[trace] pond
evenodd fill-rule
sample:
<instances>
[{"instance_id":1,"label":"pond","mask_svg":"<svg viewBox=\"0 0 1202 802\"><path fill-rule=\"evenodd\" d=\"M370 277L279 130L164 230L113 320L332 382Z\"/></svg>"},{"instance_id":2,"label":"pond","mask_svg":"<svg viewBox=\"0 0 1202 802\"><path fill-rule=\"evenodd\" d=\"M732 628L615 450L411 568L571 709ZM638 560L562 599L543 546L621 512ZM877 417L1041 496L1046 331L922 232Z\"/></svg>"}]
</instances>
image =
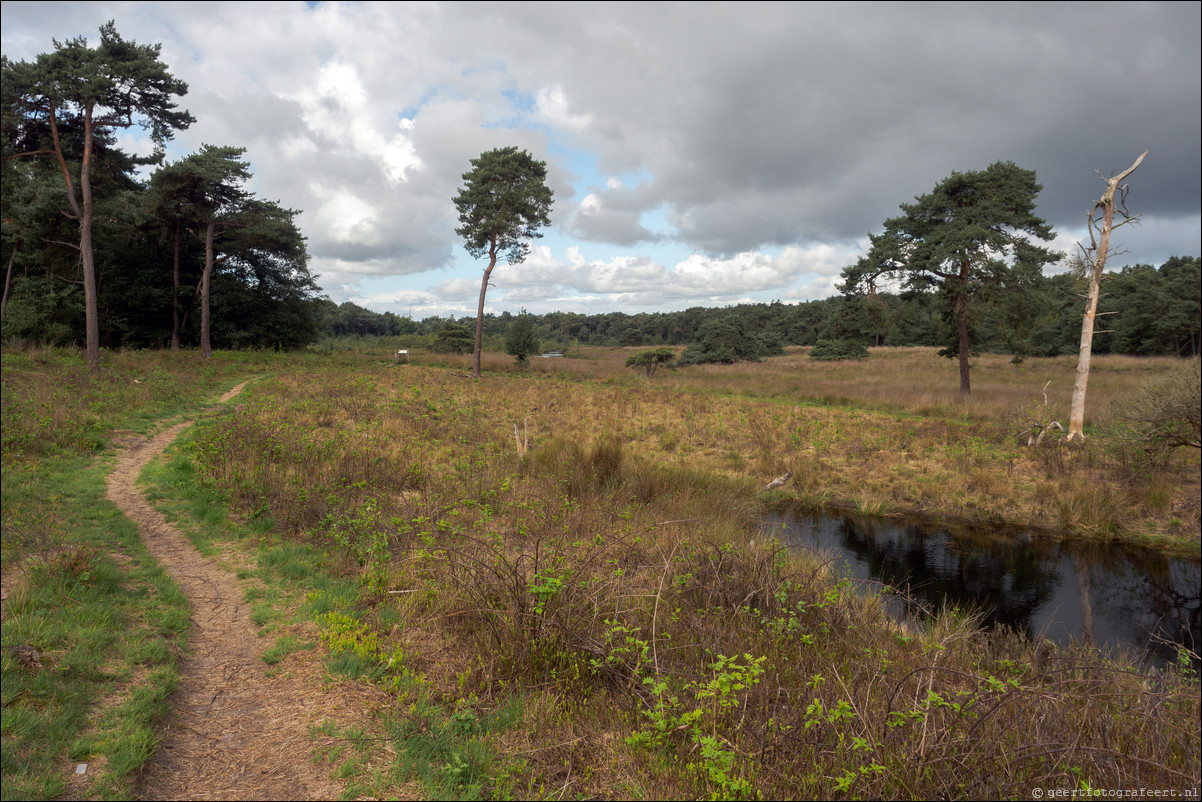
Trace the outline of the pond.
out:
<instances>
[{"instance_id":1,"label":"pond","mask_svg":"<svg viewBox=\"0 0 1202 802\"><path fill-rule=\"evenodd\" d=\"M1156 667L1177 660L1179 643L1197 653L1202 643L1202 567L1197 560L1169 557L1151 549L1031 536L1023 531L977 526L937 526L878 519L807 514L785 509L770 515L765 531L793 548L808 548L832 557L842 575L870 585L885 585L909 595L910 605L897 605L899 614L913 613L915 607L937 610L945 604L982 611L986 627L1003 624L1034 639L1045 638L1062 645L1086 640L1110 651L1122 650Z\"/></svg>"}]
</instances>

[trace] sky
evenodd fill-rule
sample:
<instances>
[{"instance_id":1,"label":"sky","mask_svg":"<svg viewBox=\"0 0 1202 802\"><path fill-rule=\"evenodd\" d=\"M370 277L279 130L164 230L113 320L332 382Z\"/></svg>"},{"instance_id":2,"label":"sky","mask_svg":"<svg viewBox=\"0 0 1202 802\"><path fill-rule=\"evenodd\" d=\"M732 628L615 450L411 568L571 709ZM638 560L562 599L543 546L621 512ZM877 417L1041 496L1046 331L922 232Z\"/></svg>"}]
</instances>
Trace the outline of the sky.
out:
<instances>
[{"instance_id":1,"label":"sky","mask_svg":"<svg viewBox=\"0 0 1202 802\"><path fill-rule=\"evenodd\" d=\"M124 39L161 46L161 59L190 89L178 102L197 118L168 145L170 161L210 144L244 147L255 176L247 188L300 213L314 274L328 298L416 318L475 315L484 263L471 257L454 231L459 222L453 201L474 158L495 147L518 146L546 163L555 199L551 223L521 265L498 264L487 295L488 312L652 312L773 301L795 303L836 295L840 271L867 250L867 235L954 171L982 170L1000 160L1035 170L1042 187L1036 212L1055 227L1053 247L1070 254L1087 236L1084 219L1109 177L1150 151L1131 178L1127 204L1141 221L1116 232L1109 268L1202 254L1202 3L588 3L2 2L0 40L9 60L30 61L73 36L99 43L99 27L111 19ZM120 137L126 150L148 153L150 143L134 129Z\"/></svg>"}]
</instances>

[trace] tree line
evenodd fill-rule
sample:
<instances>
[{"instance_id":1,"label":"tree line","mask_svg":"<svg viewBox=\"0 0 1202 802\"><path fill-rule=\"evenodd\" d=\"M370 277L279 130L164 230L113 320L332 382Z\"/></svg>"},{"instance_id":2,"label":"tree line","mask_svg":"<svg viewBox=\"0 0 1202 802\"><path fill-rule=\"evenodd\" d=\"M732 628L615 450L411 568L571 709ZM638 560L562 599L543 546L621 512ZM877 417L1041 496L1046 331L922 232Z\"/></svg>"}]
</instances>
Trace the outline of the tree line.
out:
<instances>
[{"instance_id":1,"label":"tree line","mask_svg":"<svg viewBox=\"0 0 1202 802\"><path fill-rule=\"evenodd\" d=\"M954 345L955 331L944 318L945 299L935 290L901 292L881 291L872 296L840 296L800 303L775 302L715 308L695 307L676 312L587 314L572 312L529 313L533 332L544 348L690 345L701 343L704 326L722 321L738 324L741 330L771 346L813 346L821 340L852 339L867 346L920 346L946 348ZM1094 353L1110 354L1197 356L1202 353L1202 261L1197 257L1172 257L1159 267L1139 263L1106 274L1099 306L1103 328L1094 337ZM1011 354L1021 358L1077 354L1086 283L1081 276L1066 272L1037 276L1019 293L998 293L976 309L969 321L970 347L978 352ZM432 345L444 328L474 329L476 316L414 318L389 312L377 313L350 302L338 304L324 298L314 303L319 334L323 337L411 337ZM486 338L503 338L520 315L507 312L485 314L482 329Z\"/></svg>"},{"instance_id":2,"label":"tree line","mask_svg":"<svg viewBox=\"0 0 1202 802\"><path fill-rule=\"evenodd\" d=\"M412 319L325 299L308 269L308 254L293 211L244 190L251 172L242 147L209 145L172 163L163 163L165 142L196 120L174 102L188 92L159 59L159 48L123 40L111 22L101 28L98 47L73 38L31 62L3 62L3 238L3 338L56 343L85 342L88 363L97 366L101 347L197 347L205 357L215 348L300 348L326 337L410 337L435 350L479 353L483 339L528 356L534 347L688 345L680 363L758 359L781 353L786 345L812 346L814 358L865 357L867 346L936 346L960 364L962 392L969 392L968 358L975 352L1000 352L1022 357L1078 353L1089 270L1045 274L1045 267L1064 258L1039 244L1052 238L1051 227L1033 213L1040 186L1033 172L1003 161L976 172L954 173L885 222L864 256L843 270L840 296L798 304L772 303L639 314L610 313L483 314L488 278L499 257L519 264L548 218L552 198L543 164L517 148L499 148L474 159L455 202L468 253L487 260L476 317ZM1094 353L1197 356L1202 348L1202 279L1198 257L1174 257L1158 267L1140 264L1103 274L1097 312L1102 325L1091 337ZM140 159L117 148L117 133L135 125L147 130L157 150ZM138 171L157 165L147 180Z\"/></svg>"},{"instance_id":3,"label":"tree line","mask_svg":"<svg viewBox=\"0 0 1202 802\"><path fill-rule=\"evenodd\" d=\"M124 40L111 21L101 28L99 45L91 48L83 37L54 43L54 50L30 62L3 60L2 180L4 285L2 313L4 338L63 343L84 341L88 364L98 367L100 347L197 347L206 358L214 348L303 347L317 336L313 305L320 291L309 271L305 241L294 221L298 212L244 190L251 173L242 148L210 145L173 163L163 164L165 143L196 120L174 101L187 93L187 85L173 77L159 58L159 48ZM116 146L118 132L136 126L147 131L156 148L149 157L135 157ZM139 169L158 165L148 179L140 178Z\"/></svg>"}]
</instances>

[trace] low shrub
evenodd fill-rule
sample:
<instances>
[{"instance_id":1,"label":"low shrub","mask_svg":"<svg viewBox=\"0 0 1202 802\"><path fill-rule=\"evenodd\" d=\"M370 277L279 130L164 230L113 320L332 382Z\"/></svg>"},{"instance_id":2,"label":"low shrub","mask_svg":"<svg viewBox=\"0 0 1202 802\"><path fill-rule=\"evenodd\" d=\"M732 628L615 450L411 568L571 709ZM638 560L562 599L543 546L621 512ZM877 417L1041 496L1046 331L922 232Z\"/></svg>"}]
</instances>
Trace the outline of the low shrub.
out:
<instances>
[{"instance_id":1,"label":"low shrub","mask_svg":"<svg viewBox=\"0 0 1202 802\"><path fill-rule=\"evenodd\" d=\"M868 358L870 354L867 348L862 342L850 340L835 340L825 339L817 341L811 349L810 354L810 359L835 361L850 359L861 359Z\"/></svg>"}]
</instances>

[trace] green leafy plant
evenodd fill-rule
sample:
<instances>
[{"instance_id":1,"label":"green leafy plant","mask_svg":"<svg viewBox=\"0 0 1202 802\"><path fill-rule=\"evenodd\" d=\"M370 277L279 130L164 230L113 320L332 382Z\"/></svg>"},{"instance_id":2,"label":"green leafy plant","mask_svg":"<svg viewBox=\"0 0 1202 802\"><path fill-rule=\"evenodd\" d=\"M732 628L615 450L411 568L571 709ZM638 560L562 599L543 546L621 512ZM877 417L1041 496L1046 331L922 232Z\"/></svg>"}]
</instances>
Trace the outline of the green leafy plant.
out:
<instances>
[{"instance_id":1,"label":"green leafy plant","mask_svg":"<svg viewBox=\"0 0 1202 802\"><path fill-rule=\"evenodd\" d=\"M676 358L672 348L662 347L655 349L642 351L628 357L625 363L625 367L643 371L648 378L653 377L661 367L670 367Z\"/></svg>"},{"instance_id":2,"label":"green leafy plant","mask_svg":"<svg viewBox=\"0 0 1202 802\"><path fill-rule=\"evenodd\" d=\"M706 682L686 682L682 694L693 697L691 703L682 702L680 696L668 694L668 679L655 675L644 676L641 683L656 701L652 707L643 711L650 727L628 736L627 743L636 747L663 749L672 733L686 732L699 750L701 760L687 762L686 767L702 776L712 791L712 798L739 798L752 794L751 778L740 774L736 767L738 756L721 732L730 726L725 720L728 714L743 703L740 694L759 684L767 658L744 654L742 658L720 655L709 665L712 675ZM644 657L647 645L635 639L632 644L641 647L640 657Z\"/></svg>"},{"instance_id":3,"label":"green leafy plant","mask_svg":"<svg viewBox=\"0 0 1202 802\"><path fill-rule=\"evenodd\" d=\"M530 357L538 353L540 346L539 341L534 332L531 316L523 309L519 315L510 323L505 342L505 352L515 358L516 363L520 366L528 365Z\"/></svg>"}]
</instances>

